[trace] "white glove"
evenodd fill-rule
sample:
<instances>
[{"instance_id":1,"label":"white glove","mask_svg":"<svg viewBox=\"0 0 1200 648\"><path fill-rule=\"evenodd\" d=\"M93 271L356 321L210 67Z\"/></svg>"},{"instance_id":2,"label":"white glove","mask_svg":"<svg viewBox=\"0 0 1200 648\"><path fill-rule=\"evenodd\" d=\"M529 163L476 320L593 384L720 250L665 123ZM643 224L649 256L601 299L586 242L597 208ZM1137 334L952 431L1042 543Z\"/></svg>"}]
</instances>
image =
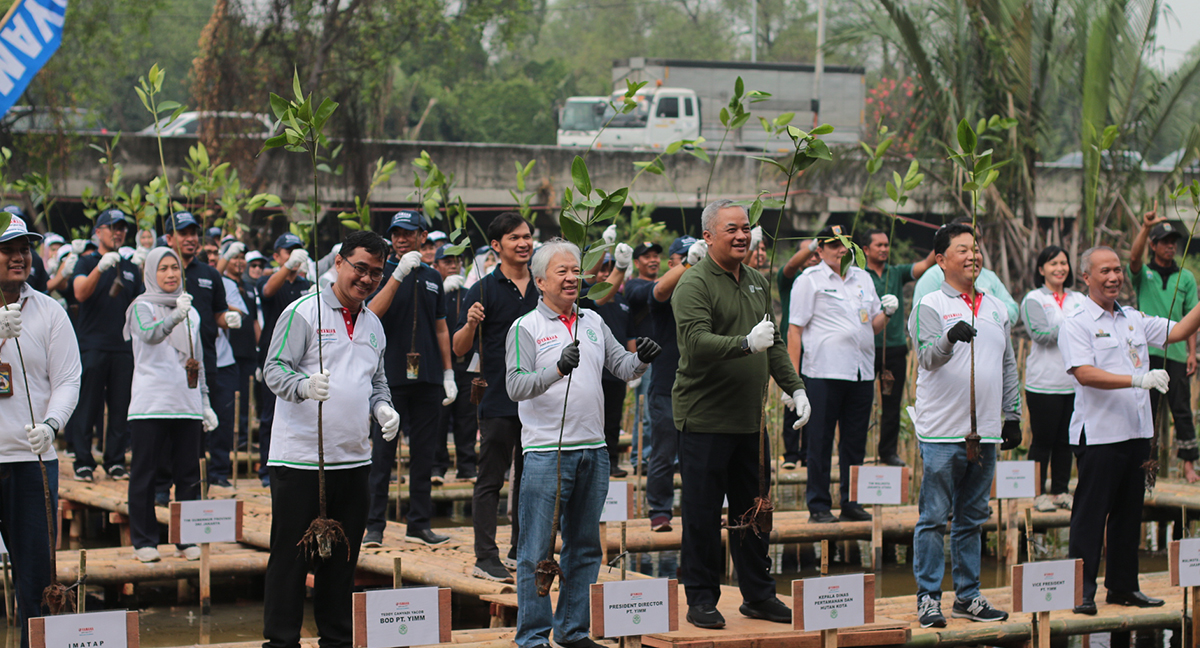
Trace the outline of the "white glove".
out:
<instances>
[{"instance_id":1,"label":"white glove","mask_svg":"<svg viewBox=\"0 0 1200 648\"><path fill-rule=\"evenodd\" d=\"M1168 391L1169 381L1169 374L1163 369L1154 369L1145 374L1137 375L1133 375L1131 378L1132 387L1148 390L1156 389L1164 394Z\"/></svg>"},{"instance_id":2,"label":"white glove","mask_svg":"<svg viewBox=\"0 0 1200 648\"><path fill-rule=\"evenodd\" d=\"M131 257L131 262L140 268L142 268L147 257L149 250L139 247L134 250L134 251Z\"/></svg>"},{"instance_id":3,"label":"white glove","mask_svg":"<svg viewBox=\"0 0 1200 648\"><path fill-rule=\"evenodd\" d=\"M454 403L458 394L458 390L455 378L454 371L452 370L444 370L443 379L443 384L446 397L442 401L442 406L448 406Z\"/></svg>"},{"instance_id":4,"label":"white glove","mask_svg":"<svg viewBox=\"0 0 1200 648\"><path fill-rule=\"evenodd\" d=\"M605 244L611 245L615 243L617 232L617 228L615 224L611 224L602 232L602 238Z\"/></svg>"},{"instance_id":5,"label":"white glove","mask_svg":"<svg viewBox=\"0 0 1200 648\"><path fill-rule=\"evenodd\" d=\"M241 314L233 310L225 312L225 319L226 327L231 330L240 329L243 323Z\"/></svg>"},{"instance_id":6,"label":"white glove","mask_svg":"<svg viewBox=\"0 0 1200 648\"><path fill-rule=\"evenodd\" d=\"M112 268L116 267L119 263L121 258L119 252L114 251L103 254L96 268L102 273Z\"/></svg>"},{"instance_id":7,"label":"white glove","mask_svg":"<svg viewBox=\"0 0 1200 648\"><path fill-rule=\"evenodd\" d=\"M243 253L245 249L245 244L239 241L235 241L229 245L225 252L220 257L228 261Z\"/></svg>"},{"instance_id":8,"label":"white glove","mask_svg":"<svg viewBox=\"0 0 1200 648\"><path fill-rule=\"evenodd\" d=\"M462 288L465 283L465 276L458 274L447 276L443 283L444 292L453 292Z\"/></svg>"},{"instance_id":9,"label":"white glove","mask_svg":"<svg viewBox=\"0 0 1200 648\"><path fill-rule=\"evenodd\" d=\"M882 311L886 316L890 317L895 314L899 306L898 298L895 295L887 294L880 298Z\"/></svg>"},{"instance_id":10,"label":"white glove","mask_svg":"<svg viewBox=\"0 0 1200 648\"><path fill-rule=\"evenodd\" d=\"M399 260L396 268L393 273L392 278L401 283L406 277L409 274L421 264L421 253L418 251L410 251L402 256Z\"/></svg>"},{"instance_id":11,"label":"white glove","mask_svg":"<svg viewBox=\"0 0 1200 648\"><path fill-rule=\"evenodd\" d=\"M775 325L765 314L763 320L754 326L751 331L747 336L748 345L751 353L755 353L770 348L774 343Z\"/></svg>"},{"instance_id":12,"label":"white glove","mask_svg":"<svg viewBox=\"0 0 1200 648\"><path fill-rule=\"evenodd\" d=\"M70 252L61 264L62 276L73 276L75 267L79 258L76 254Z\"/></svg>"},{"instance_id":13,"label":"white glove","mask_svg":"<svg viewBox=\"0 0 1200 648\"><path fill-rule=\"evenodd\" d=\"M329 370L327 369L321 372L312 374L309 378L302 380L299 386L299 394L301 398L321 401L325 401L329 399Z\"/></svg>"},{"instance_id":14,"label":"white glove","mask_svg":"<svg viewBox=\"0 0 1200 648\"><path fill-rule=\"evenodd\" d=\"M285 262L284 267L293 271L297 271L309 261L309 255L304 249L298 248L292 251L287 261Z\"/></svg>"},{"instance_id":15,"label":"white glove","mask_svg":"<svg viewBox=\"0 0 1200 648\"><path fill-rule=\"evenodd\" d=\"M792 401L788 408L795 410L797 416L797 420L793 425L793 430L798 430L804 426L809 420L811 416L811 407L804 388L796 391L788 400Z\"/></svg>"},{"instance_id":16,"label":"white glove","mask_svg":"<svg viewBox=\"0 0 1200 648\"><path fill-rule=\"evenodd\" d=\"M628 381L627 385L628 389L633 390L638 389L642 381L642 377L640 376L630 381Z\"/></svg>"},{"instance_id":17,"label":"white glove","mask_svg":"<svg viewBox=\"0 0 1200 648\"><path fill-rule=\"evenodd\" d=\"M708 249L708 244L704 241L701 240L691 245L687 253L686 262L690 265L694 265L702 260L707 255Z\"/></svg>"},{"instance_id":18,"label":"white glove","mask_svg":"<svg viewBox=\"0 0 1200 648\"><path fill-rule=\"evenodd\" d=\"M818 239L813 239L807 244L808 250L812 253L816 253L816 252L820 246L820 243Z\"/></svg>"},{"instance_id":19,"label":"white glove","mask_svg":"<svg viewBox=\"0 0 1200 648\"><path fill-rule=\"evenodd\" d=\"M632 257L633 251L632 247L625 243L616 244L613 254L616 269L621 270L626 270L632 265Z\"/></svg>"},{"instance_id":20,"label":"white glove","mask_svg":"<svg viewBox=\"0 0 1200 648\"><path fill-rule=\"evenodd\" d=\"M203 413L203 428L205 432L211 432L219 426L219 419L216 413L212 408L210 404L206 401L204 404Z\"/></svg>"},{"instance_id":21,"label":"white glove","mask_svg":"<svg viewBox=\"0 0 1200 648\"><path fill-rule=\"evenodd\" d=\"M34 454L39 455L47 453L51 448L54 436L53 430L46 423L40 423L35 425L27 424L24 427L27 433L27 439Z\"/></svg>"},{"instance_id":22,"label":"white glove","mask_svg":"<svg viewBox=\"0 0 1200 648\"><path fill-rule=\"evenodd\" d=\"M87 243L87 239L73 239L71 243L71 247L72 251L76 256L81 255L85 251Z\"/></svg>"},{"instance_id":23,"label":"white glove","mask_svg":"<svg viewBox=\"0 0 1200 648\"><path fill-rule=\"evenodd\" d=\"M20 304L10 303L6 307L0 308L0 339L5 339L16 338L21 334L22 326Z\"/></svg>"},{"instance_id":24,"label":"white glove","mask_svg":"<svg viewBox=\"0 0 1200 648\"><path fill-rule=\"evenodd\" d=\"M750 251L753 252L757 251L759 245L763 239L763 234L762 225L751 228Z\"/></svg>"},{"instance_id":25,"label":"white glove","mask_svg":"<svg viewBox=\"0 0 1200 648\"><path fill-rule=\"evenodd\" d=\"M57 254L50 257L46 262L46 269L49 275L53 276L56 273L58 268L61 263L61 258Z\"/></svg>"},{"instance_id":26,"label":"white glove","mask_svg":"<svg viewBox=\"0 0 1200 648\"><path fill-rule=\"evenodd\" d=\"M177 297L175 310L169 315L176 325L178 325L186 320L191 307L193 299L191 295L186 292Z\"/></svg>"},{"instance_id":27,"label":"white glove","mask_svg":"<svg viewBox=\"0 0 1200 648\"><path fill-rule=\"evenodd\" d=\"M398 433L400 422L400 416L392 407L385 403L379 403L375 409L375 416L380 425L384 440L389 442L395 439Z\"/></svg>"},{"instance_id":28,"label":"white glove","mask_svg":"<svg viewBox=\"0 0 1200 648\"><path fill-rule=\"evenodd\" d=\"M255 378L256 382L261 383L263 382L262 367L257 367L255 371Z\"/></svg>"}]
</instances>

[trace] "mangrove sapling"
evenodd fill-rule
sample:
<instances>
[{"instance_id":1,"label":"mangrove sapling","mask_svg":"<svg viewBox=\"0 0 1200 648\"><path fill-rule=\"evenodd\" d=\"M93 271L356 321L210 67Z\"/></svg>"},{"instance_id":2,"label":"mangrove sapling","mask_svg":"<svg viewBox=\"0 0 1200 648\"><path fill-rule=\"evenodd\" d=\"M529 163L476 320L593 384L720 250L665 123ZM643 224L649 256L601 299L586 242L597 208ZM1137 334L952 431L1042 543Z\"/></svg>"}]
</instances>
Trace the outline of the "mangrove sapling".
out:
<instances>
[{"instance_id":1,"label":"mangrove sapling","mask_svg":"<svg viewBox=\"0 0 1200 648\"><path fill-rule=\"evenodd\" d=\"M754 90L745 92L743 79L739 76L735 82L733 93L727 106L721 108L719 115L720 120L724 128L721 140L713 158L705 187L705 203L708 202L709 191L716 163L719 158L728 135L732 131L742 127L750 118L751 114L745 107L745 103L756 103L768 100L772 94Z\"/></svg>"},{"instance_id":2,"label":"mangrove sapling","mask_svg":"<svg viewBox=\"0 0 1200 648\"><path fill-rule=\"evenodd\" d=\"M49 487L47 470L42 456L38 454L38 463L42 480L48 539L47 549L49 553L51 582L43 591L42 602L50 611L51 615L74 612L76 604L74 591L59 582L57 576L54 508ZM12 339L15 344L25 389L26 400L32 425L38 425L33 408L26 369L19 335ZM0 212L0 236L4 233L11 222L12 214L8 212ZM0 290L0 309L6 309L8 305L7 299Z\"/></svg>"},{"instance_id":3,"label":"mangrove sapling","mask_svg":"<svg viewBox=\"0 0 1200 648\"><path fill-rule=\"evenodd\" d=\"M925 176L919 172L919 162L913 159L903 179L897 172L893 172L893 179L886 183L886 193L895 205L896 212L906 204L909 198L908 193L914 190L923 183ZM887 344L882 347L882 355L880 371L880 389L882 395L891 395L894 386L895 378L892 372L886 368ZM891 221L889 237L889 244L894 238L896 223L899 219L897 213L885 211L884 213ZM892 271L892 264L885 262L886 267L884 280L884 287L890 286L890 275ZM879 159L877 156L868 161L868 171L870 171L872 162ZM881 417L883 402L880 398ZM878 163L874 168L878 170Z\"/></svg>"},{"instance_id":4,"label":"mangrove sapling","mask_svg":"<svg viewBox=\"0 0 1200 648\"><path fill-rule=\"evenodd\" d=\"M592 186L588 169L582 157L576 156L572 164L572 181L581 198L576 202L571 187L565 188L563 207L559 222L564 238L584 251L587 241L588 229L614 219L621 211L627 199L628 187L608 193ZM557 462L555 502L547 557L537 563L535 570L535 584L539 596L548 596L555 577L563 578L563 571L553 556L562 513L562 443L573 372L568 374L556 453ZM580 269L595 268L611 244L600 242L588 248L583 257ZM594 285L587 291L586 298L593 300L603 299L614 287L611 283L602 282ZM578 319L572 331L572 344L578 344ZM574 308L578 310L579 300L585 297L581 289L577 294ZM592 275L581 275L580 280L588 279Z\"/></svg>"},{"instance_id":5,"label":"mangrove sapling","mask_svg":"<svg viewBox=\"0 0 1200 648\"><path fill-rule=\"evenodd\" d=\"M634 177L630 182L629 188L632 189L639 177L646 172L656 175L665 177L670 185L680 211L681 221L684 225L682 229L686 232L686 216L682 199L672 176L666 176L662 161L664 155L673 155L683 150L708 164L712 163L706 152L700 146L705 140L702 136L694 140L679 140L668 145L665 150L649 161L641 161L632 163L638 170Z\"/></svg>"},{"instance_id":6,"label":"mangrove sapling","mask_svg":"<svg viewBox=\"0 0 1200 648\"><path fill-rule=\"evenodd\" d=\"M750 227L756 227L766 207L779 209L781 216L777 221L772 241L768 277L774 277L774 262L782 216L793 180L802 171L810 167L819 160L831 161L830 148L818 137L833 132L833 126L825 124L808 133L794 126L786 126L786 131L793 144L793 149L785 166L773 158L761 157L752 158L773 165L784 173L787 179L782 200L768 199L764 200L761 194L752 201L741 201L734 203L746 208ZM759 451L759 493L748 510L725 528L732 530L749 530L757 534L769 533L773 526L773 503L771 499L767 457L767 433L766 428L769 381L762 392L758 447ZM763 316L770 317L772 308L772 281L768 280L766 299L767 311ZM740 94L742 81L739 77L735 90ZM848 259L843 258L843 273ZM861 249L856 250L861 258Z\"/></svg>"},{"instance_id":7,"label":"mangrove sapling","mask_svg":"<svg viewBox=\"0 0 1200 648\"><path fill-rule=\"evenodd\" d=\"M294 101L270 93L270 104L275 117L283 127L283 132L265 141L263 150L281 147L290 152L307 153L311 164L313 177L313 190L309 228L314 258L319 258L319 239L317 233L319 218L319 176L321 163L320 150L329 146L323 129L339 104L326 97L315 108L312 94L305 96L302 92L297 72L294 72L293 85ZM298 544L305 548L310 557L318 556L322 559L330 559L335 546L344 543L347 547L347 560L350 556L348 541L341 523L328 517L327 509L323 426L323 401L317 401L318 484L319 496L319 515L312 523ZM318 371L323 371L323 345L321 337L317 335ZM317 308L317 329L321 329L321 308Z\"/></svg>"}]
</instances>

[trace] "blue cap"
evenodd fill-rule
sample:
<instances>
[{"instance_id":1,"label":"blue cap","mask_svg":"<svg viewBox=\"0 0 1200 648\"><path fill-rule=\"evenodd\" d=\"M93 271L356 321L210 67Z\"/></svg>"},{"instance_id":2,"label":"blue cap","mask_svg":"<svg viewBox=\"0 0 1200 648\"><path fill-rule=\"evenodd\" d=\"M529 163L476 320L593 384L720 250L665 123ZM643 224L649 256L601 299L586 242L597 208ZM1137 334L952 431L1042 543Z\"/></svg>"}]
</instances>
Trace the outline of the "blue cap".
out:
<instances>
[{"instance_id":1,"label":"blue cap","mask_svg":"<svg viewBox=\"0 0 1200 648\"><path fill-rule=\"evenodd\" d=\"M127 225L131 220L128 215L119 209L107 209L100 212L96 217L94 225L96 229L106 226L110 226L116 223L121 223Z\"/></svg>"},{"instance_id":2,"label":"blue cap","mask_svg":"<svg viewBox=\"0 0 1200 648\"><path fill-rule=\"evenodd\" d=\"M196 219L193 214L187 211L179 211L172 214L171 218L166 221L165 226L166 233L171 233L191 227L200 227L199 223Z\"/></svg>"},{"instance_id":3,"label":"blue cap","mask_svg":"<svg viewBox=\"0 0 1200 648\"><path fill-rule=\"evenodd\" d=\"M302 248L303 246L303 241L296 235L290 232L282 235L275 240L274 250Z\"/></svg>"},{"instance_id":4,"label":"blue cap","mask_svg":"<svg viewBox=\"0 0 1200 648\"><path fill-rule=\"evenodd\" d=\"M215 241L220 239L222 234L221 228L217 227L210 227L206 232L207 236Z\"/></svg>"},{"instance_id":5,"label":"blue cap","mask_svg":"<svg viewBox=\"0 0 1200 648\"><path fill-rule=\"evenodd\" d=\"M460 257L462 253L456 254L447 254L447 250L451 249L456 246L445 245L438 248L435 254L435 261L440 260L447 257L454 258Z\"/></svg>"},{"instance_id":6,"label":"blue cap","mask_svg":"<svg viewBox=\"0 0 1200 648\"><path fill-rule=\"evenodd\" d=\"M155 248L162 247L168 247L168 244L165 235L160 235L155 242Z\"/></svg>"},{"instance_id":7,"label":"blue cap","mask_svg":"<svg viewBox=\"0 0 1200 648\"><path fill-rule=\"evenodd\" d=\"M669 247L669 255L686 255L690 247L697 242L697 239L691 236L685 236L687 235L676 238Z\"/></svg>"},{"instance_id":8,"label":"blue cap","mask_svg":"<svg viewBox=\"0 0 1200 648\"><path fill-rule=\"evenodd\" d=\"M36 243L42 240L42 235L35 232L29 231L24 219L19 215L13 214L9 225L0 236L0 243L23 237L29 240L31 244Z\"/></svg>"},{"instance_id":9,"label":"blue cap","mask_svg":"<svg viewBox=\"0 0 1200 648\"><path fill-rule=\"evenodd\" d=\"M488 254L493 252L493 249L488 245L484 245L475 250L475 257Z\"/></svg>"},{"instance_id":10,"label":"blue cap","mask_svg":"<svg viewBox=\"0 0 1200 648\"><path fill-rule=\"evenodd\" d=\"M22 218L23 219L27 219L28 217L20 207L14 204L10 204L3 207L1 210Z\"/></svg>"},{"instance_id":11,"label":"blue cap","mask_svg":"<svg viewBox=\"0 0 1200 648\"><path fill-rule=\"evenodd\" d=\"M410 231L427 229L425 219L418 211L412 210L401 210L394 215L387 231L390 233L393 229L400 228Z\"/></svg>"}]
</instances>

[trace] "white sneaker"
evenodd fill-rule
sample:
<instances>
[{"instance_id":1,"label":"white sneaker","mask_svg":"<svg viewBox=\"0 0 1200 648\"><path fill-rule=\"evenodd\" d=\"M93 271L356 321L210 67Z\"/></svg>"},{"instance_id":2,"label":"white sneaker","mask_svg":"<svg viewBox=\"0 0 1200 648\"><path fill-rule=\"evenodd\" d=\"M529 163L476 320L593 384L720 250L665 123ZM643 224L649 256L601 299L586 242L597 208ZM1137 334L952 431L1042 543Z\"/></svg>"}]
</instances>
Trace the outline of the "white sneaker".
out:
<instances>
[{"instance_id":1,"label":"white sneaker","mask_svg":"<svg viewBox=\"0 0 1200 648\"><path fill-rule=\"evenodd\" d=\"M1073 496L1069 493L1063 493L1054 496L1054 503L1058 508L1066 510L1071 510L1073 505Z\"/></svg>"},{"instance_id":2,"label":"white sneaker","mask_svg":"<svg viewBox=\"0 0 1200 648\"><path fill-rule=\"evenodd\" d=\"M1053 497L1047 494L1041 494L1036 497L1034 501L1034 507L1037 512L1055 512L1058 508Z\"/></svg>"},{"instance_id":3,"label":"white sneaker","mask_svg":"<svg viewBox=\"0 0 1200 648\"><path fill-rule=\"evenodd\" d=\"M201 548L198 546L191 546L177 553L187 560L190 561L198 561L201 557Z\"/></svg>"},{"instance_id":4,"label":"white sneaker","mask_svg":"<svg viewBox=\"0 0 1200 648\"><path fill-rule=\"evenodd\" d=\"M134 550L134 557L142 563L150 563L160 561L161 557L159 552L156 547L143 547Z\"/></svg>"}]
</instances>

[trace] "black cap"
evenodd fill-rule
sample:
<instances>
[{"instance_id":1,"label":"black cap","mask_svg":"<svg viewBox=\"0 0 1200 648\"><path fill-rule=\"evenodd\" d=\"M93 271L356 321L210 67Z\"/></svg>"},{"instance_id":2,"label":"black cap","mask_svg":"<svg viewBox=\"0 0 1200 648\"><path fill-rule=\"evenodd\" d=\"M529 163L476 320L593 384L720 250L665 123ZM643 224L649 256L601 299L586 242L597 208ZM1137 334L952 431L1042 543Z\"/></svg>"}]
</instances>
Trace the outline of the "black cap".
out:
<instances>
[{"instance_id":1,"label":"black cap","mask_svg":"<svg viewBox=\"0 0 1200 648\"><path fill-rule=\"evenodd\" d=\"M167 233L171 233L191 227L196 227L198 230L201 226L192 213L185 211L179 211L174 213L171 217L167 219L164 225Z\"/></svg>"},{"instance_id":2,"label":"black cap","mask_svg":"<svg viewBox=\"0 0 1200 648\"><path fill-rule=\"evenodd\" d=\"M1170 223L1160 223L1153 228L1150 234L1150 239L1153 243L1164 239L1173 237L1176 238L1182 238L1182 233L1174 228Z\"/></svg>"},{"instance_id":3,"label":"black cap","mask_svg":"<svg viewBox=\"0 0 1200 648\"><path fill-rule=\"evenodd\" d=\"M830 226L827 226L818 233L817 238L822 246L839 235L844 236L849 236L844 227L840 225L834 225Z\"/></svg>"},{"instance_id":4,"label":"black cap","mask_svg":"<svg viewBox=\"0 0 1200 648\"><path fill-rule=\"evenodd\" d=\"M112 226L113 224L120 223L127 226L131 220L129 216L121 210L113 208L104 210L97 215L94 225L97 229L104 226Z\"/></svg>"},{"instance_id":5,"label":"black cap","mask_svg":"<svg viewBox=\"0 0 1200 648\"><path fill-rule=\"evenodd\" d=\"M652 242L645 242L634 248L632 258L636 259L652 251L660 255L663 251L662 245Z\"/></svg>"}]
</instances>

